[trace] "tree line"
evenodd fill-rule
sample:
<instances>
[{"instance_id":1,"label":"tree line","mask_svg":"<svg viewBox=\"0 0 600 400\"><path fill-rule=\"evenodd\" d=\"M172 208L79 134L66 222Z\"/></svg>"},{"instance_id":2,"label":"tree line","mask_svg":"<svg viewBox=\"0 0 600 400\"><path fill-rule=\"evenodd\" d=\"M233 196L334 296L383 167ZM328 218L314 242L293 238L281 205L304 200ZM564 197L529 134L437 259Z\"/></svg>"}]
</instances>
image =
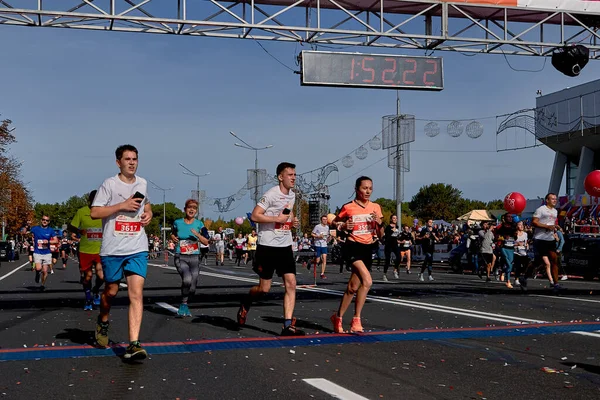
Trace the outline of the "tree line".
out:
<instances>
[{"instance_id":1,"label":"tree line","mask_svg":"<svg viewBox=\"0 0 600 400\"><path fill-rule=\"evenodd\" d=\"M33 200L31 194L22 180L21 175L21 162L15 157L9 153L10 145L16 142L15 130L12 126L12 120L5 119L0 122L0 225L4 224L6 235L14 234L28 222L32 222L33 216ZM5 238L0 238L0 240L5 240Z\"/></svg>"}]
</instances>

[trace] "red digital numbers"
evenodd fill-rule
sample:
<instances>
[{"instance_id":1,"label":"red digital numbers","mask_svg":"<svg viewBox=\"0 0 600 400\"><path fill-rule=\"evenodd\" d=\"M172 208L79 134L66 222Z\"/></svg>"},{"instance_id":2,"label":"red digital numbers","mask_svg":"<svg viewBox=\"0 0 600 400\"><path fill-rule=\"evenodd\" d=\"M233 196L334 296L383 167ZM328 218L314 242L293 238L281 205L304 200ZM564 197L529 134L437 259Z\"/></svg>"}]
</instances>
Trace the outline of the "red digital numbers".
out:
<instances>
[{"instance_id":1,"label":"red digital numbers","mask_svg":"<svg viewBox=\"0 0 600 400\"><path fill-rule=\"evenodd\" d=\"M350 75L348 83L355 82L358 84L374 84L380 86L402 86L409 87L438 86L437 82L442 80L439 76L440 71L439 60L434 59L389 57L379 56L376 57L366 56L364 57L353 57L350 61Z\"/></svg>"},{"instance_id":2,"label":"red digital numbers","mask_svg":"<svg viewBox=\"0 0 600 400\"><path fill-rule=\"evenodd\" d=\"M433 65L433 70L424 72L423 77L423 83L427 86L434 86L435 84L434 82L430 81L427 80L428 75L436 75L438 71L438 66L436 61L432 60L426 60L426 64L429 65Z\"/></svg>"},{"instance_id":3,"label":"red digital numbers","mask_svg":"<svg viewBox=\"0 0 600 400\"><path fill-rule=\"evenodd\" d=\"M383 83L394 85L395 81L393 79L395 75L397 66L396 59L394 58L385 58L386 63L391 63L392 67L390 68L384 69L382 73L382 79ZM391 78L387 78L386 76L388 73L392 73Z\"/></svg>"},{"instance_id":4,"label":"red digital numbers","mask_svg":"<svg viewBox=\"0 0 600 400\"><path fill-rule=\"evenodd\" d=\"M362 82L365 83L373 83L375 80L375 70L372 68L365 67L365 62L368 61L372 61L375 59L372 57L364 57L362 60L362 70L371 74L371 78L369 79L363 79Z\"/></svg>"},{"instance_id":5,"label":"red digital numbers","mask_svg":"<svg viewBox=\"0 0 600 400\"><path fill-rule=\"evenodd\" d=\"M405 60L407 64L412 64L414 68L410 69L407 69L403 72L402 77L402 83L407 84L414 85L416 81L410 80L408 80L407 75L410 74L415 74L417 70L417 61L413 59L407 59Z\"/></svg>"}]
</instances>

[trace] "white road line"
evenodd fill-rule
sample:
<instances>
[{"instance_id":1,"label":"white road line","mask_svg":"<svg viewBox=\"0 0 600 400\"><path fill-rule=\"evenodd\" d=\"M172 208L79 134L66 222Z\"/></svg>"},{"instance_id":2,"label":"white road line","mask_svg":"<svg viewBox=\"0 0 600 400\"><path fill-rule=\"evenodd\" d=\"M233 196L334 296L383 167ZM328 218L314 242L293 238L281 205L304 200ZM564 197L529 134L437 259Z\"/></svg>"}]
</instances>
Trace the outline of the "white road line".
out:
<instances>
[{"instance_id":1,"label":"white road line","mask_svg":"<svg viewBox=\"0 0 600 400\"><path fill-rule=\"evenodd\" d=\"M441 306L429 303L424 303L395 299L391 299L377 296L367 295L367 301L398 305L450 314L501 322L512 324L533 323L545 323L545 321L526 319L528 318L515 317L502 314L496 314L483 312L467 309L462 309L451 307ZM313 291L313 292L328 293L336 295L343 295L343 292L320 288L307 288L298 288L298 290Z\"/></svg>"},{"instance_id":2,"label":"white road line","mask_svg":"<svg viewBox=\"0 0 600 400\"><path fill-rule=\"evenodd\" d=\"M26 265L30 264L31 263L27 262L22 265L16 268L10 272L0 277L0 281L3 280L11 275L15 273L20 269Z\"/></svg>"},{"instance_id":3,"label":"white road line","mask_svg":"<svg viewBox=\"0 0 600 400\"><path fill-rule=\"evenodd\" d=\"M334 383L328 380L320 378L316 378L314 379L303 379L303 381L312 386L328 394L337 399L344 400L369 400L365 397L361 396Z\"/></svg>"},{"instance_id":4,"label":"white road line","mask_svg":"<svg viewBox=\"0 0 600 400\"><path fill-rule=\"evenodd\" d=\"M531 319L501 314L483 312L474 310L451 307L427 303L388 298L370 295L366 297L369 301L403 306L413 308L423 309L432 311L488 320L513 324L520 324L529 323L540 324L549 323L547 321ZM259 280L248 278L200 271L200 274L213 277L232 280L255 283ZM315 287L297 287L297 290L301 290L342 296L344 292L335 290ZM573 331L570 333L600 338L600 334L578 331ZM161 268L174 270L174 267L152 264L150 264ZM281 285L283 283L274 281L273 284Z\"/></svg>"},{"instance_id":5,"label":"white road line","mask_svg":"<svg viewBox=\"0 0 600 400\"><path fill-rule=\"evenodd\" d=\"M600 303L600 300L583 299L579 298L566 297L560 296L540 295L534 295L532 296L539 297L550 298L554 299L569 300L587 302L596 303Z\"/></svg>"},{"instance_id":6,"label":"white road line","mask_svg":"<svg viewBox=\"0 0 600 400\"><path fill-rule=\"evenodd\" d=\"M167 303L161 302L154 303L159 306L175 313L179 312L177 311L179 310L175 307Z\"/></svg>"},{"instance_id":7,"label":"white road line","mask_svg":"<svg viewBox=\"0 0 600 400\"><path fill-rule=\"evenodd\" d=\"M600 333L591 332L577 331L572 331L571 333L579 334L580 335L589 336L597 338L600 338ZM600 331L596 331L596 332L600 332Z\"/></svg>"}]
</instances>

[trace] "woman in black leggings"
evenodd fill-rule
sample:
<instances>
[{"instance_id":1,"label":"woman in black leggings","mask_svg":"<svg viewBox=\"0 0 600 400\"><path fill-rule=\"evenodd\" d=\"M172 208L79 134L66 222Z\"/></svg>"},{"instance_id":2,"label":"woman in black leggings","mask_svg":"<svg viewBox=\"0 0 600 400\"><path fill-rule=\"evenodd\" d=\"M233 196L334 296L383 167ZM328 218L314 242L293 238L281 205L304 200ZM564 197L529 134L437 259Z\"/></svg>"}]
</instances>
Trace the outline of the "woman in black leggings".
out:
<instances>
[{"instance_id":1,"label":"woman in black leggings","mask_svg":"<svg viewBox=\"0 0 600 400\"><path fill-rule=\"evenodd\" d=\"M400 233L397 223L398 219L396 214L392 214L390 218L390 223L386 227L384 231L384 244L385 248L384 252L385 256L385 260L383 278L384 281L388 281L387 276L387 272L390 265L391 255L395 254L394 269L397 272L400 260L399 253L398 240L398 236Z\"/></svg>"}]
</instances>

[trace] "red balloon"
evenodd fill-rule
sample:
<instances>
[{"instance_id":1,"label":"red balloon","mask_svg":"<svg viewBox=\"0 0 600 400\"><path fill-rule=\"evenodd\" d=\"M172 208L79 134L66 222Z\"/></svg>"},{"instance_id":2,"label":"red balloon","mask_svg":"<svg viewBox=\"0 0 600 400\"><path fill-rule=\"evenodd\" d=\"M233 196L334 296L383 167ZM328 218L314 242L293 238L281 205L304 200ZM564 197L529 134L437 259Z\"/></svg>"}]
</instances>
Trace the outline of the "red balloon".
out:
<instances>
[{"instance_id":1,"label":"red balloon","mask_svg":"<svg viewBox=\"0 0 600 400\"><path fill-rule=\"evenodd\" d=\"M523 212L526 207L526 201L525 197L521 194L517 192L508 193L504 199L504 207L507 212L513 214L519 214Z\"/></svg>"},{"instance_id":2,"label":"red balloon","mask_svg":"<svg viewBox=\"0 0 600 400\"><path fill-rule=\"evenodd\" d=\"M589 173L586 177L584 182L584 186L587 193L592 196L596 197L600 197L600 170L596 170Z\"/></svg>"}]
</instances>

